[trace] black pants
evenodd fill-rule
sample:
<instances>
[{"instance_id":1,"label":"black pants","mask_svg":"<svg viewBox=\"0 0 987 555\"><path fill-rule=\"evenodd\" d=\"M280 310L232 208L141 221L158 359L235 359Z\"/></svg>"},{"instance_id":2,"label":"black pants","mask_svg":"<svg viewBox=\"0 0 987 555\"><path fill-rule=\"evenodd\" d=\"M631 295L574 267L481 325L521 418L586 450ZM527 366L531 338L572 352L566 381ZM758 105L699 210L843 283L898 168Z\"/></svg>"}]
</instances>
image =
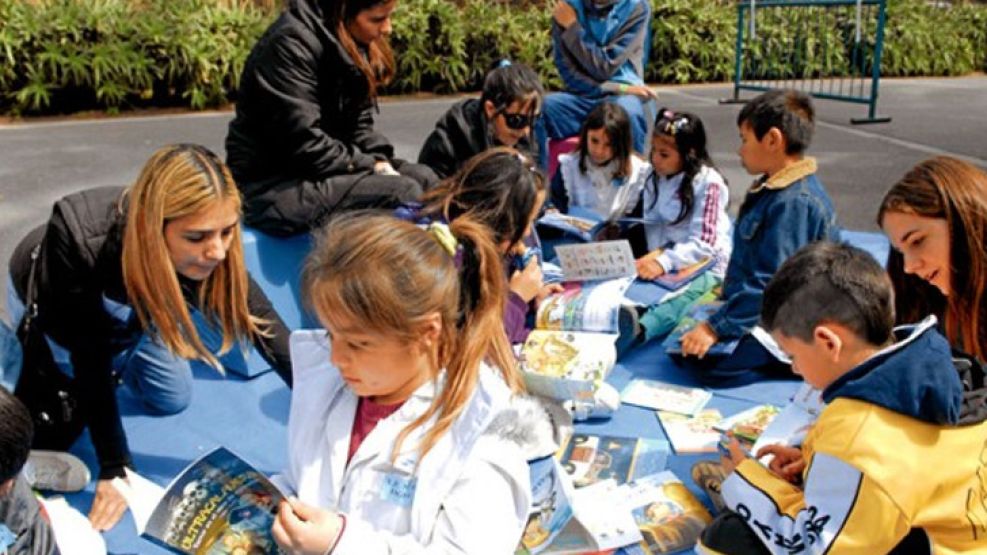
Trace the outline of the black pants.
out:
<instances>
[{"instance_id":1,"label":"black pants","mask_svg":"<svg viewBox=\"0 0 987 555\"><path fill-rule=\"evenodd\" d=\"M393 208L404 202L417 200L423 192L434 185L439 180L431 169L422 165L395 159L390 163L401 175L395 176L374 174L368 171L360 173L340 175L317 181L294 178L274 178L262 181L240 184L244 197L244 218L246 224L271 235L284 237L304 233L319 227L336 213L362 209Z\"/></svg>"}]
</instances>

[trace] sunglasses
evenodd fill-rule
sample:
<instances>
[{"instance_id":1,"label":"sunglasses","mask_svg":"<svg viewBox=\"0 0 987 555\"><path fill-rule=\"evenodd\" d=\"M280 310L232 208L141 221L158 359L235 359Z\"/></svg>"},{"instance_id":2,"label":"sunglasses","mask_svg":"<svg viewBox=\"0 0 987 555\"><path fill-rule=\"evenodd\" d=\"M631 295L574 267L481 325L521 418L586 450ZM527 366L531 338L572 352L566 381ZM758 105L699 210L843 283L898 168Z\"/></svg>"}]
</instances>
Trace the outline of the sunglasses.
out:
<instances>
[{"instance_id":1,"label":"sunglasses","mask_svg":"<svg viewBox=\"0 0 987 555\"><path fill-rule=\"evenodd\" d=\"M538 116L537 114L531 114L509 113L502 112L501 114L504 118L506 126L511 129L518 130L533 126L535 121Z\"/></svg>"}]
</instances>

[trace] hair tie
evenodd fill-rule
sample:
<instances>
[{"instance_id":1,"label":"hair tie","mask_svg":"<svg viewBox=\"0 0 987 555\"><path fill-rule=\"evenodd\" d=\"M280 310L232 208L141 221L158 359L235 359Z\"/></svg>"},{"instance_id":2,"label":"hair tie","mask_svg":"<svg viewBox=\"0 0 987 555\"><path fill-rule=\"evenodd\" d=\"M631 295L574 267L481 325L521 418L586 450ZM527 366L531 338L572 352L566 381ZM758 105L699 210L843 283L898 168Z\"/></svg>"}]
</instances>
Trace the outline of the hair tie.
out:
<instances>
[{"instance_id":1,"label":"hair tie","mask_svg":"<svg viewBox=\"0 0 987 555\"><path fill-rule=\"evenodd\" d=\"M499 68L504 68L508 67L512 65L512 62L508 59L505 58L500 60L497 66Z\"/></svg>"},{"instance_id":2,"label":"hair tie","mask_svg":"<svg viewBox=\"0 0 987 555\"><path fill-rule=\"evenodd\" d=\"M460 246L458 241L451 231L448 225L444 223L435 221L429 224L426 230L437 243L452 257L456 257L458 251Z\"/></svg>"}]
</instances>

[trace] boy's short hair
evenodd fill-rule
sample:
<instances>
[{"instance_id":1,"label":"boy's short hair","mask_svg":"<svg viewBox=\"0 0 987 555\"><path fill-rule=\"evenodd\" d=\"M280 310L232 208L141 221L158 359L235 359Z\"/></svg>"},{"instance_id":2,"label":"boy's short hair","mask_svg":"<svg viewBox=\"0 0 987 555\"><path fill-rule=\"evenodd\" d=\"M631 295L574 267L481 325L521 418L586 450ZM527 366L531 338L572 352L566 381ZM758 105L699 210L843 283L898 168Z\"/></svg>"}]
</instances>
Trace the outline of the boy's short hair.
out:
<instances>
[{"instance_id":1,"label":"boy's short hair","mask_svg":"<svg viewBox=\"0 0 987 555\"><path fill-rule=\"evenodd\" d=\"M763 298L761 322L765 329L811 343L815 326L827 323L835 323L846 327L863 340L874 346L884 345L891 341L894 323L893 289L889 277L879 263L867 252L853 246L826 241L820 241L802 248L784 262L766 287Z\"/></svg>"},{"instance_id":2,"label":"boy's short hair","mask_svg":"<svg viewBox=\"0 0 987 555\"><path fill-rule=\"evenodd\" d=\"M746 123L750 126L755 136L760 141L771 128L778 128L786 140L786 154L793 155L802 153L808 148L814 134L814 110L811 99L806 93L793 90L775 90L766 92L750 100L741 110L737 119L738 128Z\"/></svg>"},{"instance_id":3,"label":"boy's short hair","mask_svg":"<svg viewBox=\"0 0 987 555\"><path fill-rule=\"evenodd\" d=\"M0 386L0 484L5 483L19 473L26 462L33 438L33 425L31 416L24 404L4 388Z\"/></svg>"},{"instance_id":4,"label":"boy's short hair","mask_svg":"<svg viewBox=\"0 0 987 555\"><path fill-rule=\"evenodd\" d=\"M484 80L483 90L481 98L482 101L490 101L497 110L503 110L513 102L518 100L525 101L536 98L535 110L539 110L544 91L540 79L537 73L527 66L520 63L513 63L505 60L500 62L488 72Z\"/></svg>"}]
</instances>

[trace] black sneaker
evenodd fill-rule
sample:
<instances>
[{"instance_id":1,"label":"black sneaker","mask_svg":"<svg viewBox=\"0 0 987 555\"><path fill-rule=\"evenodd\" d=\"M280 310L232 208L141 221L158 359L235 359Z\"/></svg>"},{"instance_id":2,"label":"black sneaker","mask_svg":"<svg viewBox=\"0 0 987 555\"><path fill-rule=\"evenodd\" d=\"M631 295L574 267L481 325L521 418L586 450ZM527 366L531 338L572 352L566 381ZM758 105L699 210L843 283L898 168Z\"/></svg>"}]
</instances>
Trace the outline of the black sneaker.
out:
<instances>
[{"instance_id":1,"label":"black sneaker","mask_svg":"<svg viewBox=\"0 0 987 555\"><path fill-rule=\"evenodd\" d=\"M622 357L627 352L640 343L643 336L643 330L640 323L637 307L632 305L621 305L618 312L618 337L616 341L616 350L618 359Z\"/></svg>"}]
</instances>

